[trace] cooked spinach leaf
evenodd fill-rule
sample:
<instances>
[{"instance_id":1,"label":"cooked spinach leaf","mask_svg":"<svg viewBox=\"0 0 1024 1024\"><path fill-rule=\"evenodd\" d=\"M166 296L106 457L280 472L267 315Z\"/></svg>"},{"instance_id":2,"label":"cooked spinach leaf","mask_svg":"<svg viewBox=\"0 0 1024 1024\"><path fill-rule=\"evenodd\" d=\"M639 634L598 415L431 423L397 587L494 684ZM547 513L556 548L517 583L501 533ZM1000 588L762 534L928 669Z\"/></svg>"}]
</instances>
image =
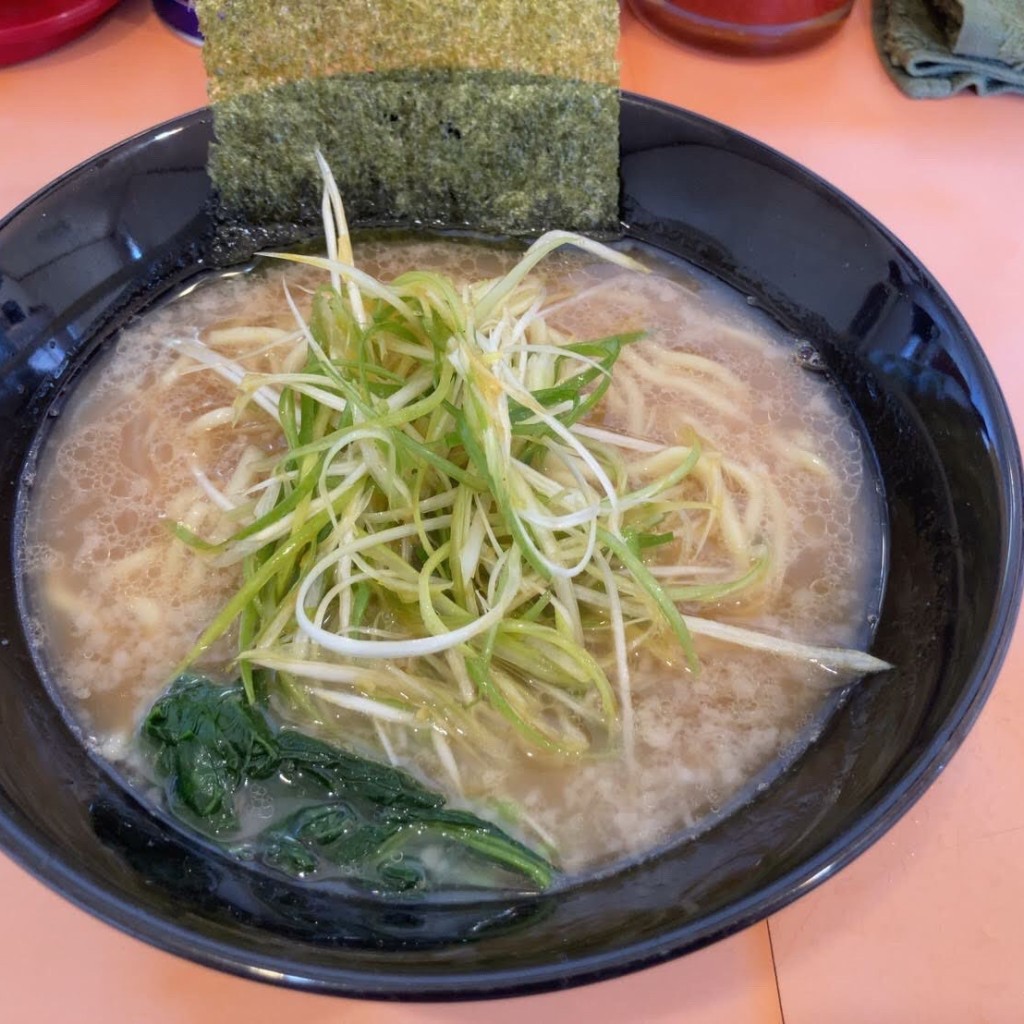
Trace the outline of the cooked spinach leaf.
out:
<instances>
[{"instance_id":1,"label":"cooked spinach leaf","mask_svg":"<svg viewBox=\"0 0 1024 1024\"><path fill-rule=\"evenodd\" d=\"M556 872L547 861L495 825L468 812L446 808L444 797L424 787L406 772L361 757L294 730L273 730L261 709L247 702L242 685L221 686L195 674L181 675L154 704L142 726L157 774L166 781L170 808L240 854L296 878L321 872L341 875L355 884L381 892L411 892L437 888L442 881L437 864L446 857L467 868L473 884L550 886ZM271 822L253 837L244 835L236 804L245 784L273 779L298 793L313 794L306 805Z\"/></svg>"}]
</instances>

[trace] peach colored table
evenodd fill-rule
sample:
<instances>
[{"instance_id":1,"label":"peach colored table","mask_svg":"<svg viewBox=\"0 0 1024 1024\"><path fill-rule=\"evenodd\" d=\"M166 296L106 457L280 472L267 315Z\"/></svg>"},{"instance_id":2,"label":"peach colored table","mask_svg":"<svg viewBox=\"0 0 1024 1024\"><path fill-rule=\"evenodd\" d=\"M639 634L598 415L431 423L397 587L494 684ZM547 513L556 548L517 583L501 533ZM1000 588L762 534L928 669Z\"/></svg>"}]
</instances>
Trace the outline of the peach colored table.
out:
<instances>
[{"instance_id":1,"label":"peach colored table","mask_svg":"<svg viewBox=\"0 0 1024 1024\"><path fill-rule=\"evenodd\" d=\"M1024 1019L1024 629L1019 628L994 695L962 750L936 785L891 833L843 873L767 922L687 958L628 977L571 992L489 1004L403 1005L364 1003L293 993L220 975L145 947L74 909L0 855L0 1019L9 1023L66 1021L82 1024L200 1024L345 1021L354 1024L432 1024L438 1022L681 1022L688 1024L848 1024L900 1022L1013 1024ZM971 323L1001 379L1017 423L1024 423L1024 356L1020 292L1024 285L1024 99L967 97L931 102L908 101L888 81L871 46L866 0L839 36L808 54L755 62L712 56L664 42L624 15L622 86L688 107L760 138L830 179L889 226L929 266ZM164 29L145 0L126 0L92 32L60 52L0 72L0 211L5 211L68 168L132 133L205 103L200 53Z\"/></svg>"}]
</instances>

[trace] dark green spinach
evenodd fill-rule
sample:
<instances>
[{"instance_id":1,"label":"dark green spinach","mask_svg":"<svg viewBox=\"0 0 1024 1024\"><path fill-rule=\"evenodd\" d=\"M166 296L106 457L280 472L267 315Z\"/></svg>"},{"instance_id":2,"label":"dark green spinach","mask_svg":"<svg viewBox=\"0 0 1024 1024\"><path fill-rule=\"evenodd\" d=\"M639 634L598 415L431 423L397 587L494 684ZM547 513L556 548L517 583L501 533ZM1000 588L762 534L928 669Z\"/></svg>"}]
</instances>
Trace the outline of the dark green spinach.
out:
<instances>
[{"instance_id":1,"label":"dark green spinach","mask_svg":"<svg viewBox=\"0 0 1024 1024\"><path fill-rule=\"evenodd\" d=\"M431 845L490 871L495 885L522 884L546 889L556 874L550 863L492 823L467 812L446 808L444 797L424 787L404 771L351 754L293 729L274 730L260 708L247 702L242 685L221 686L195 674L180 675L153 706L141 727L152 751L155 770L166 782L170 806L176 813L242 854L291 876L301 877L332 870L355 884L382 892L409 892L433 889L440 884L430 859L417 855ZM315 799L238 844L240 824L235 803L244 784L274 779L298 791L316 793ZM473 871L474 885L489 873Z\"/></svg>"}]
</instances>

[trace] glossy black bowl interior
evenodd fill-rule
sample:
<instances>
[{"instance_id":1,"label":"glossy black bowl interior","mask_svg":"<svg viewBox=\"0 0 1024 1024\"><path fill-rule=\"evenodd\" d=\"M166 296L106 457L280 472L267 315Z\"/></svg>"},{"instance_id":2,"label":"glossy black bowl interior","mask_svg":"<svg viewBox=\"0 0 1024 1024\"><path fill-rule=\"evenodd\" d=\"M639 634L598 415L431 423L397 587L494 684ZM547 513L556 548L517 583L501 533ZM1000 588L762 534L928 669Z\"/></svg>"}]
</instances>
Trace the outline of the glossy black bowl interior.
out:
<instances>
[{"instance_id":1,"label":"glossy black bowl interior","mask_svg":"<svg viewBox=\"0 0 1024 1024\"><path fill-rule=\"evenodd\" d=\"M812 340L861 415L880 467L890 528L890 574L874 650L898 667L856 688L818 741L776 785L698 839L552 897L483 899L440 905L333 896L275 879L215 855L147 811L84 751L51 702L33 664L19 618L13 559L16 499L25 456L42 419L59 407L61 389L87 354L130 316L213 260L205 164L211 121L203 111L150 131L106 153L47 188L0 225L0 520L5 542L0 583L0 846L65 896L138 937L185 956L249 976L326 991L389 997L444 998L533 991L606 977L700 947L774 911L848 862L892 824L941 770L971 724L994 681L1016 612L1021 580L1020 456L1004 402L976 341L941 290L905 248L862 211L806 171L764 147L712 122L653 102L626 96L622 124L623 213L629 234L686 258L733 285L794 332Z\"/></svg>"}]
</instances>

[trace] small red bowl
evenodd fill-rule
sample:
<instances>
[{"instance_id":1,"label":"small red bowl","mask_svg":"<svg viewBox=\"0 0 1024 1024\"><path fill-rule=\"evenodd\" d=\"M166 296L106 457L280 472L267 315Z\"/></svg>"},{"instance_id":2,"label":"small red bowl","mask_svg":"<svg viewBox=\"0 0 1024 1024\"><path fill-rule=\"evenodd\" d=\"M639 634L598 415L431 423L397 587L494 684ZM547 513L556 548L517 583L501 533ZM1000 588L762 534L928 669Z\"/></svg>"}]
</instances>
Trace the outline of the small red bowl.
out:
<instances>
[{"instance_id":1,"label":"small red bowl","mask_svg":"<svg viewBox=\"0 0 1024 1024\"><path fill-rule=\"evenodd\" d=\"M0 5L0 66L12 64L39 56L68 42L85 31L120 0L4 0Z\"/></svg>"}]
</instances>

